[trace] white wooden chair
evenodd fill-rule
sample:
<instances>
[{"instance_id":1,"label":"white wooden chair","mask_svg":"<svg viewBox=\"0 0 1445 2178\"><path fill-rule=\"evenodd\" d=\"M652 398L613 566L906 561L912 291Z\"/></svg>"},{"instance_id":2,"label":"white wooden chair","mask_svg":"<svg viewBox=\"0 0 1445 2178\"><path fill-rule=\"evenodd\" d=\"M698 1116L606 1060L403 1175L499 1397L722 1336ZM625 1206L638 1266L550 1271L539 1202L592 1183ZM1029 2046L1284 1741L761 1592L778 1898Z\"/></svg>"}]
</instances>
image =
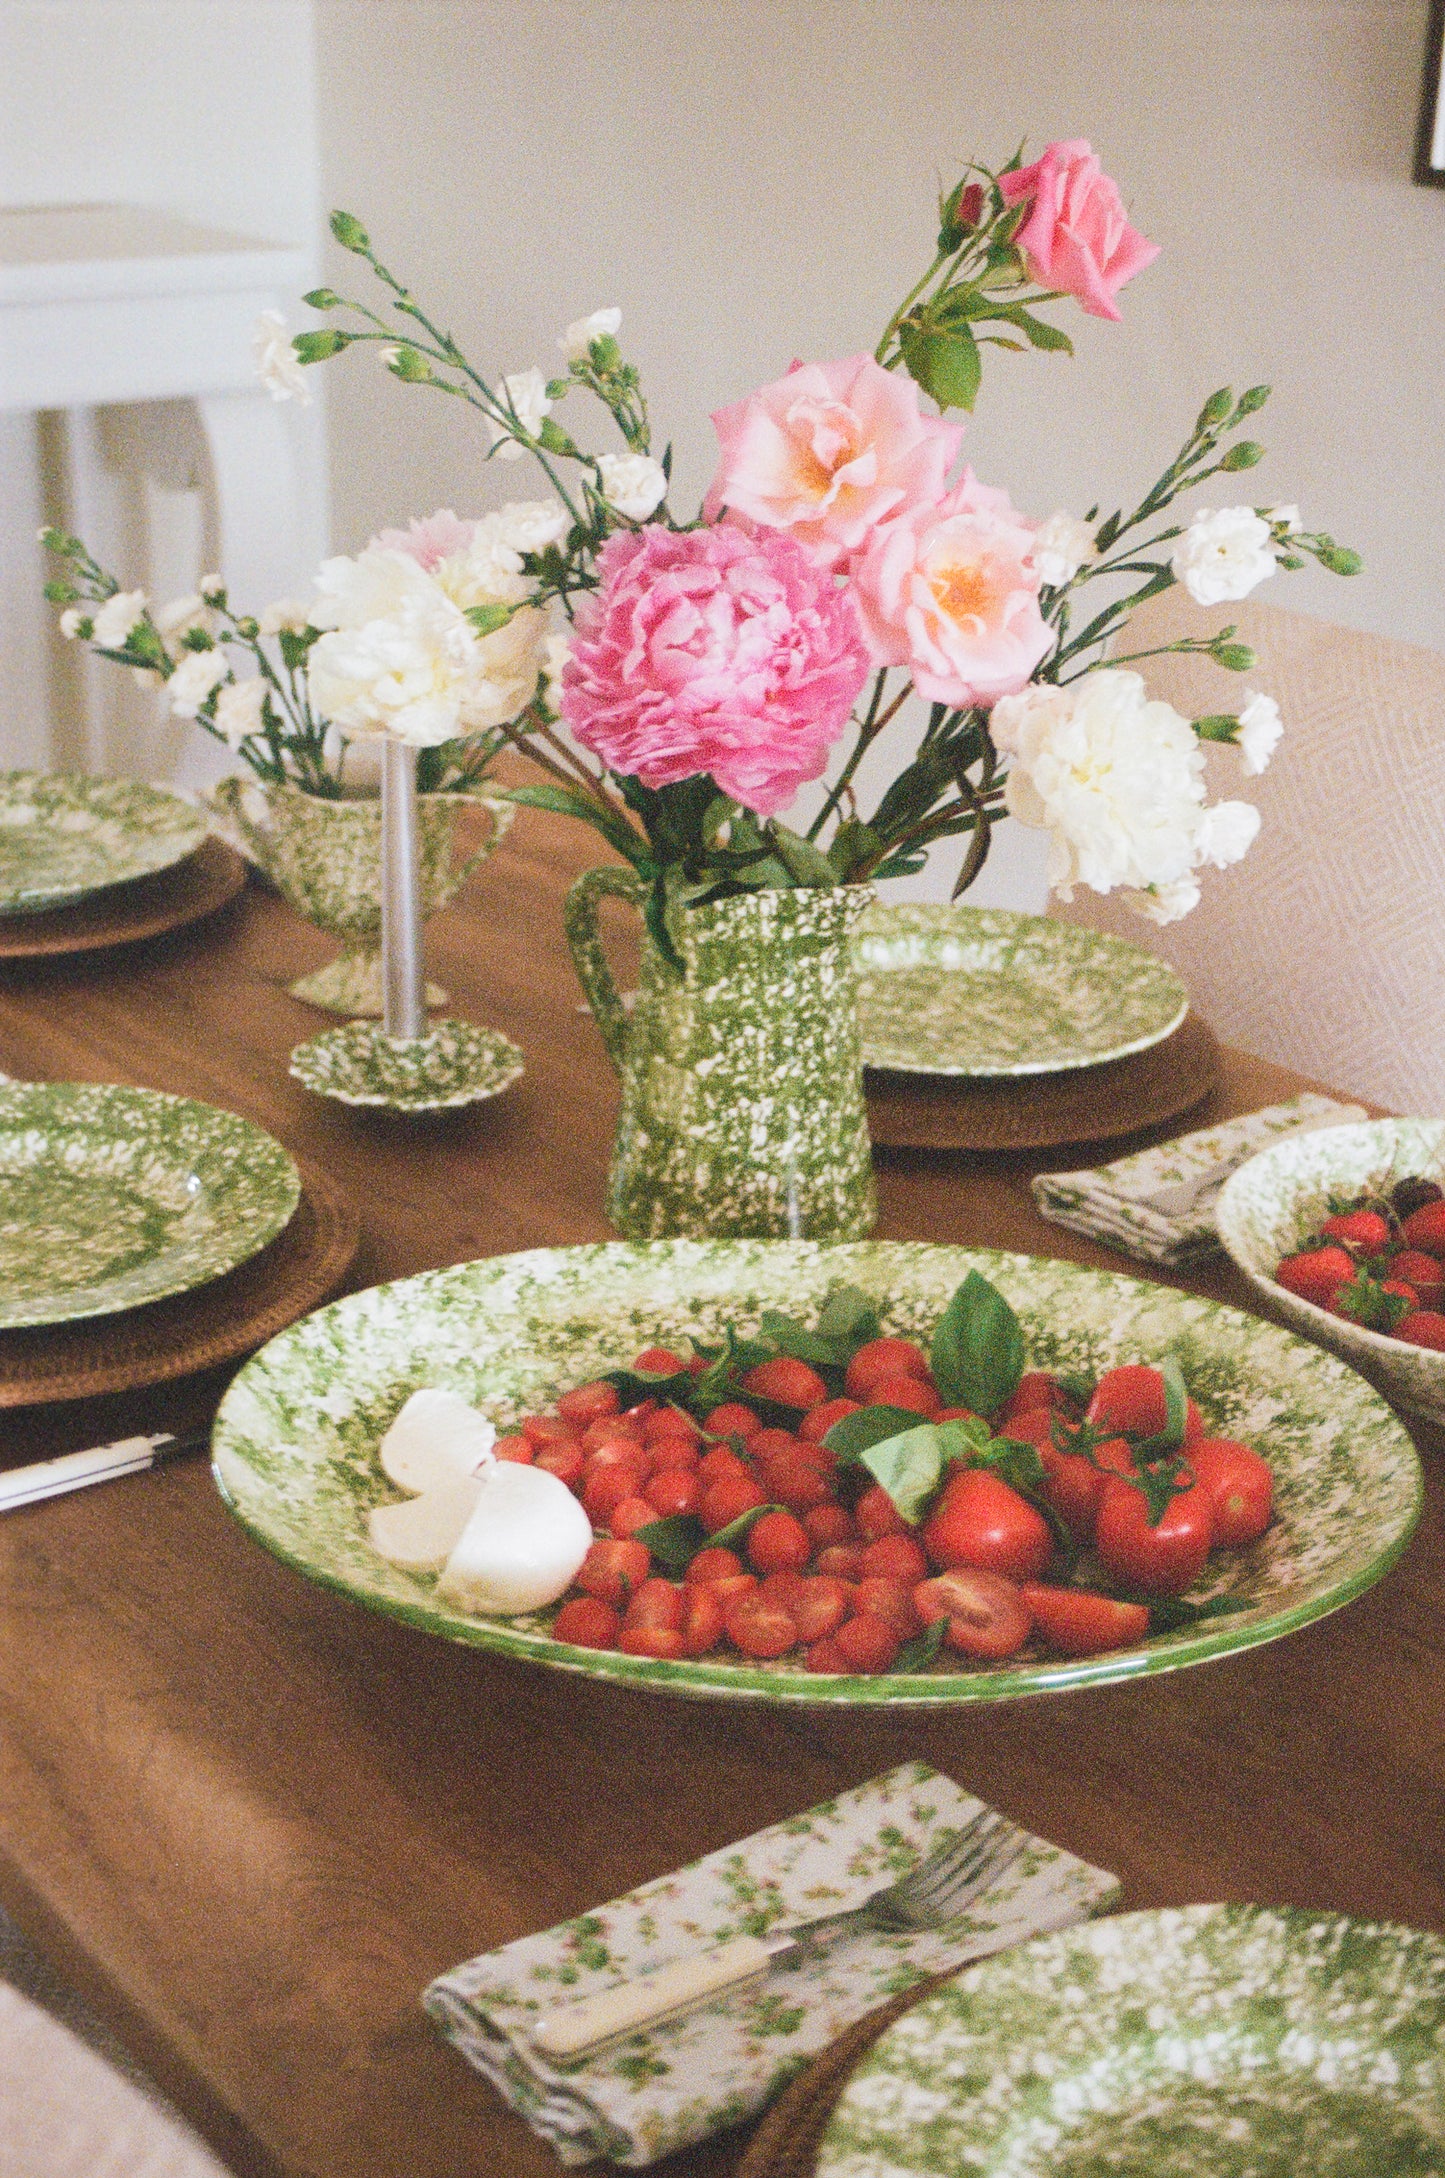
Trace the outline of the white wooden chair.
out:
<instances>
[{"instance_id":1,"label":"white wooden chair","mask_svg":"<svg viewBox=\"0 0 1445 2178\"><path fill-rule=\"evenodd\" d=\"M1238 708L1245 687L1277 698L1286 732L1265 774L1245 778L1234 750L1209 750L1211 797L1244 798L1262 811L1261 835L1240 865L1205 873L1203 903L1181 922L1159 929L1116 901L1079 888L1071 905L1054 902L1049 912L1124 936L1176 965L1201 1013L1224 1040L1406 1113L1445 1114L1445 654L1327 623L1252 600L1226 610L1261 658L1257 670L1236 678L1195 657L1151 658L1139 666L1152 691L1189 716ZM1225 612L1203 613L1176 590L1140 611L1129 631L1128 650L1219 626Z\"/></svg>"}]
</instances>

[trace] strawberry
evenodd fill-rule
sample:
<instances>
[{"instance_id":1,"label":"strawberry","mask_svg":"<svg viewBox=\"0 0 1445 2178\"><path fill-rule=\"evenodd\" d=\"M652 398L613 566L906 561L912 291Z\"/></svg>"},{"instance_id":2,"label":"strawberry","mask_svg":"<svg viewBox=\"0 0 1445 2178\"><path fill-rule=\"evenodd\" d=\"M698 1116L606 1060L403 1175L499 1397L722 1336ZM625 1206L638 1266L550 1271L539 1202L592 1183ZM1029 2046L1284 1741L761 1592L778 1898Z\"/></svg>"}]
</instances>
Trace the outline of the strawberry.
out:
<instances>
[{"instance_id":1,"label":"strawberry","mask_svg":"<svg viewBox=\"0 0 1445 2178\"><path fill-rule=\"evenodd\" d=\"M1390 1265L1390 1278L1404 1281L1417 1290L1422 1306L1431 1309L1436 1307L1445 1293L1445 1269L1437 1259L1420 1251L1405 1249L1395 1256Z\"/></svg>"},{"instance_id":2,"label":"strawberry","mask_svg":"<svg viewBox=\"0 0 1445 2178\"><path fill-rule=\"evenodd\" d=\"M1445 1254L1445 1200L1428 1202L1410 1213L1403 1221L1404 1236L1410 1247L1438 1257Z\"/></svg>"},{"instance_id":3,"label":"strawberry","mask_svg":"<svg viewBox=\"0 0 1445 2178\"><path fill-rule=\"evenodd\" d=\"M1330 1217L1320 1228L1322 1235L1368 1254L1375 1254L1386 1247L1390 1239L1390 1230L1387 1220L1377 1212L1365 1208Z\"/></svg>"},{"instance_id":4,"label":"strawberry","mask_svg":"<svg viewBox=\"0 0 1445 2178\"><path fill-rule=\"evenodd\" d=\"M1433 1350L1445 1351L1445 1314L1430 1310L1419 1310L1405 1316L1395 1327L1395 1336L1404 1341Z\"/></svg>"},{"instance_id":5,"label":"strawberry","mask_svg":"<svg viewBox=\"0 0 1445 2178\"><path fill-rule=\"evenodd\" d=\"M1360 1270L1351 1280L1337 1288L1327 1305L1332 1314L1370 1329L1388 1334L1417 1305L1413 1289L1398 1280L1385 1285Z\"/></svg>"},{"instance_id":6,"label":"strawberry","mask_svg":"<svg viewBox=\"0 0 1445 2178\"><path fill-rule=\"evenodd\" d=\"M1290 1292L1321 1307L1327 1306L1338 1287L1353 1277L1355 1268L1353 1260L1344 1248L1336 1244L1286 1256L1276 1267L1275 1281Z\"/></svg>"}]
</instances>

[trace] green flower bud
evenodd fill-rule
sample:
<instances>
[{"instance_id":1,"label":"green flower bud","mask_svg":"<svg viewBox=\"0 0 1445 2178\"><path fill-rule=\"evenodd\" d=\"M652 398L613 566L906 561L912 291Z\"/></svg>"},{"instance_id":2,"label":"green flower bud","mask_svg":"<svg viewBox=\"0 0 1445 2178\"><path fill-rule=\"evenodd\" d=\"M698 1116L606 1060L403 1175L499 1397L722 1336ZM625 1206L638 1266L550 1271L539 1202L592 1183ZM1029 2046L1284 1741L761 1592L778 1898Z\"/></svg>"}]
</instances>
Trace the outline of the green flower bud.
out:
<instances>
[{"instance_id":1,"label":"green flower bud","mask_svg":"<svg viewBox=\"0 0 1445 2178\"><path fill-rule=\"evenodd\" d=\"M334 356L352 342L353 336L337 329L318 329L297 334L292 341L293 351L301 364L308 365Z\"/></svg>"},{"instance_id":2,"label":"green flower bud","mask_svg":"<svg viewBox=\"0 0 1445 2178\"><path fill-rule=\"evenodd\" d=\"M331 288L323 286L307 292L302 299L309 307L323 311L342 306L343 299Z\"/></svg>"},{"instance_id":3,"label":"green flower bud","mask_svg":"<svg viewBox=\"0 0 1445 2178\"><path fill-rule=\"evenodd\" d=\"M1193 721L1194 730L1199 739L1205 741L1232 744L1236 739L1240 721L1236 714L1210 714Z\"/></svg>"},{"instance_id":4,"label":"green flower bud","mask_svg":"<svg viewBox=\"0 0 1445 2178\"><path fill-rule=\"evenodd\" d=\"M1235 411L1236 421L1255 412L1264 406L1270 397L1272 389L1267 385L1261 384L1250 388L1241 396Z\"/></svg>"},{"instance_id":5,"label":"green flower bud","mask_svg":"<svg viewBox=\"0 0 1445 2178\"><path fill-rule=\"evenodd\" d=\"M1206 402L1200 412L1195 427L1197 433L1208 431L1223 422L1229 414L1233 404L1232 389L1225 387L1217 390Z\"/></svg>"},{"instance_id":6,"label":"green flower bud","mask_svg":"<svg viewBox=\"0 0 1445 2178\"><path fill-rule=\"evenodd\" d=\"M1266 449L1258 442L1247 440L1237 443L1226 452L1220 464L1222 471L1229 472L1245 470L1257 465L1264 457Z\"/></svg>"},{"instance_id":7,"label":"green flower bud","mask_svg":"<svg viewBox=\"0 0 1445 2178\"><path fill-rule=\"evenodd\" d=\"M1320 563L1329 571L1342 576L1351 576L1359 573L1364 565L1361 555L1353 549L1336 546L1331 543L1319 552Z\"/></svg>"},{"instance_id":8,"label":"green flower bud","mask_svg":"<svg viewBox=\"0 0 1445 2178\"><path fill-rule=\"evenodd\" d=\"M330 232L342 247L354 253L366 253L370 249L369 237L363 226L353 215L339 209L333 211L330 218Z\"/></svg>"},{"instance_id":9,"label":"green flower bud","mask_svg":"<svg viewBox=\"0 0 1445 2178\"><path fill-rule=\"evenodd\" d=\"M384 360L389 371L399 379L408 383L424 383L433 379L433 372L428 360L412 347L403 344L383 350Z\"/></svg>"},{"instance_id":10,"label":"green flower bud","mask_svg":"<svg viewBox=\"0 0 1445 2178\"><path fill-rule=\"evenodd\" d=\"M64 605L75 601L80 594L71 583L62 578L58 578L46 582L43 589L43 594L48 601L54 604Z\"/></svg>"},{"instance_id":11,"label":"green flower bud","mask_svg":"<svg viewBox=\"0 0 1445 2178\"><path fill-rule=\"evenodd\" d=\"M1220 641L1211 646L1211 654L1215 662L1223 668L1233 672L1243 672L1252 670L1258 662L1256 652L1248 645L1236 642Z\"/></svg>"}]
</instances>

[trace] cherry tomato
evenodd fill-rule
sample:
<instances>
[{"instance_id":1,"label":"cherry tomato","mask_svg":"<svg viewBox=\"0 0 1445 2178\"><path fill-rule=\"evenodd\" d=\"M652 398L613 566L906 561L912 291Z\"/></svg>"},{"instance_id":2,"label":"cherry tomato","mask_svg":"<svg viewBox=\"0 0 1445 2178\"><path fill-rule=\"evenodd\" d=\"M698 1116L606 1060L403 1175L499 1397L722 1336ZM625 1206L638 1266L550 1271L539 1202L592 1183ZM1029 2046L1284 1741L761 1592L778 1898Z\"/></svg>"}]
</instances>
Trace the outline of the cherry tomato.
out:
<instances>
[{"instance_id":1,"label":"cherry tomato","mask_svg":"<svg viewBox=\"0 0 1445 2178\"><path fill-rule=\"evenodd\" d=\"M1088 1656L1138 1644L1148 1633L1148 1607L1085 1591L1029 1583L1022 1590L1023 1599L1049 1646L1068 1656Z\"/></svg>"},{"instance_id":2,"label":"cherry tomato","mask_svg":"<svg viewBox=\"0 0 1445 2178\"><path fill-rule=\"evenodd\" d=\"M623 1617L624 1631L649 1626L677 1630L681 1627L684 1615L685 1599L682 1585L662 1576L653 1575L643 1580L629 1597Z\"/></svg>"},{"instance_id":3,"label":"cherry tomato","mask_svg":"<svg viewBox=\"0 0 1445 2178\"><path fill-rule=\"evenodd\" d=\"M667 1467L657 1471L644 1486L643 1495L653 1510L654 1517L673 1517L695 1512L700 1501L701 1491L697 1475L688 1469Z\"/></svg>"},{"instance_id":4,"label":"cherry tomato","mask_svg":"<svg viewBox=\"0 0 1445 2178\"><path fill-rule=\"evenodd\" d=\"M617 1507L627 1499L639 1495L643 1479L636 1468L624 1466L610 1466L588 1471L583 1481L581 1499L584 1509L595 1526L608 1524Z\"/></svg>"},{"instance_id":5,"label":"cherry tomato","mask_svg":"<svg viewBox=\"0 0 1445 2178\"><path fill-rule=\"evenodd\" d=\"M570 1598L558 1611L552 1630L555 1639L590 1648L615 1648L621 1623L617 1609L592 1596Z\"/></svg>"},{"instance_id":6,"label":"cherry tomato","mask_svg":"<svg viewBox=\"0 0 1445 2178\"><path fill-rule=\"evenodd\" d=\"M521 1432L535 1445L540 1446L557 1442L580 1445L580 1432L557 1416L527 1416L519 1425Z\"/></svg>"},{"instance_id":7,"label":"cherry tomato","mask_svg":"<svg viewBox=\"0 0 1445 2178\"><path fill-rule=\"evenodd\" d=\"M1002 1411L1000 1422L1001 1429L1024 1414L1039 1410L1049 1411L1064 1405L1063 1394L1054 1373L1047 1371L1026 1371Z\"/></svg>"},{"instance_id":8,"label":"cherry tomato","mask_svg":"<svg viewBox=\"0 0 1445 2178\"><path fill-rule=\"evenodd\" d=\"M575 1490L581 1482L585 1471L586 1456L578 1440L558 1440L543 1441L536 1453L534 1463L540 1468L555 1475L570 1488Z\"/></svg>"},{"instance_id":9,"label":"cherry tomato","mask_svg":"<svg viewBox=\"0 0 1445 2178\"><path fill-rule=\"evenodd\" d=\"M869 1543L885 1535L907 1532L907 1526L887 1492L879 1485L874 1485L864 1492L854 1507L854 1519L860 1535Z\"/></svg>"},{"instance_id":10,"label":"cherry tomato","mask_svg":"<svg viewBox=\"0 0 1445 2178\"><path fill-rule=\"evenodd\" d=\"M696 1473L700 1465L700 1441L670 1433L650 1440L646 1448L652 1457L654 1475L666 1471Z\"/></svg>"},{"instance_id":11,"label":"cherry tomato","mask_svg":"<svg viewBox=\"0 0 1445 2178\"><path fill-rule=\"evenodd\" d=\"M819 1505L802 1513L803 1524L814 1544L821 1549L850 1541L856 1533L851 1515L840 1505L831 1503Z\"/></svg>"},{"instance_id":12,"label":"cherry tomato","mask_svg":"<svg viewBox=\"0 0 1445 2178\"><path fill-rule=\"evenodd\" d=\"M603 1417L585 1426L582 1435L583 1446L590 1453L606 1447L631 1445L640 1449L643 1444L644 1424L630 1416Z\"/></svg>"},{"instance_id":13,"label":"cherry tomato","mask_svg":"<svg viewBox=\"0 0 1445 2178\"><path fill-rule=\"evenodd\" d=\"M1208 1490L1197 1484L1173 1497L1158 1524L1150 1526L1146 1497L1138 1485L1120 1478L1107 1482L1096 1519L1095 1548L1111 1577L1151 1594L1177 1594L1188 1588L1203 1570L1213 1539L1213 1504Z\"/></svg>"},{"instance_id":14,"label":"cherry tomato","mask_svg":"<svg viewBox=\"0 0 1445 2178\"><path fill-rule=\"evenodd\" d=\"M617 1646L623 1653L654 1659L678 1660L686 1654L684 1633L679 1629L650 1625L628 1627L624 1625L618 1637Z\"/></svg>"},{"instance_id":15,"label":"cherry tomato","mask_svg":"<svg viewBox=\"0 0 1445 2178\"><path fill-rule=\"evenodd\" d=\"M1167 1419L1164 1380L1160 1370L1143 1364L1126 1364L1102 1375L1086 1412L1086 1419L1095 1426L1147 1436L1163 1431ZM1186 1399L1185 1445L1205 1434L1201 1413L1192 1399Z\"/></svg>"},{"instance_id":16,"label":"cherry tomato","mask_svg":"<svg viewBox=\"0 0 1445 2178\"><path fill-rule=\"evenodd\" d=\"M930 1569L926 1552L916 1536L909 1534L892 1534L880 1538L864 1547L862 1558L862 1571L865 1578L880 1576L900 1580L910 1585L926 1577Z\"/></svg>"},{"instance_id":17,"label":"cherry tomato","mask_svg":"<svg viewBox=\"0 0 1445 2178\"><path fill-rule=\"evenodd\" d=\"M524 1434L516 1433L496 1438L492 1449L496 1458L519 1464L530 1464L534 1462L536 1448Z\"/></svg>"},{"instance_id":18,"label":"cherry tomato","mask_svg":"<svg viewBox=\"0 0 1445 2178\"><path fill-rule=\"evenodd\" d=\"M813 1553L812 1541L797 1517L786 1509L764 1513L749 1529L744 1548L747 1561L761 1573L798 1572L808 1563Z\"/></svg>"},{"instance_id":19,"label":"cherry tomato","mask_svg":"<svg viewBox=\"0 0 1445 2178\"><path fill-rule=\"evenodd\" d=\"M802 1577L791 1607L791 1612L800 1642L810 1643L830 1635L840 1626L848 1615L853 1599L849 1584L837 1578L814 1574Z\"/></svg>"},{"instance_id":20,"label":"cherry tomato","mask_svg":"<svg viewBox=\"0 0 1445 2178\"><path fill-rule=\"evenodd\" d=\"M959 1566L919 1583L912 1592L914 1605L925 1626L942 1617L948 1621L944 1645L958 1652L994 1662L1017 1652L1028 1638L1032 1617L1019 1587L1014 1582L989 1571Z\"/></svg>"},{"instance_id":21,"label":"cherry tomato","mask_svg":"<svg viewBox=\"0 0 1445 2178\"><path fill-rule=\"evenodd\" d=\"M707 1583L714 1580L731 1578L744 1573L746 1569L740 1556L728 1547L709 1546L697 1553L686 1568L688 1582Z\"/></svg>"},{"instance_id":22,"label":"cherry tomato","mask_svg":"<svg viewBox=\"0 0 1445 2178\"><path fill-rule=\"evenodd\" d=\"M742 1377L742 1389L750 1395L806 1411L828 1400L828 1388L817 1371L803 1361L785 1356L759 1363Z\"/></svg>"},{"instance_id":23,"label":"cherry tomato","mask_svg":"<svg viewBox=\"0 0 1445 2178\"><path fill-rule=\"evenodd\" d=\"M683 1653L690 1658L700 1657L716 1647L724 1633L724 1608L722 1599L715 1589L705 1584L689 1584L685 1588L683 1618L680 1630L683 1643Z\"/></svg>"},{"instance_id":24,"label":"cherry tomato","mask_svg":"<svg viewBox=\"0 0 1445 2178\"><path fill-rule=\"evenodd\" d=\"M887 1672L894 1662L901 1644L898 1636L882 1618L864 1612L845 1621L831 1637L850 1671L868 1674Z\"/></svg>"},{"instance_id":25,"label":"cherry tomato","mask_svg":"<svg viewBox=\"0 0 1445 2178\"><path fill-rule=\"evenodd\" d=\"M755 1411L737 1402L726 1402L710 1411L704 1419L703 1428L707 1434L719 1437L739 1436L745 1440L755 1433L760 1425Z\"/></svg>"},{"instance_id":26,"label":"cherry tomato","mask_svg":"<svg viewBox=\"0 0 1445 2178\"><path fill-rule=\"evenodd\" d=\"M881 1618L900 1639L909 1639L921 1630L921 1621L913 1599L912 1586L907 1580L887 1575L865 1575L849 1600L855 1614Z\"/></svg>"},{"instance_id":27,"label":"cherry tomato","mask_svg":"<svg viewBox=\"0 0 1445 2178\"><path fill-rule=\"evenodd\" d=\"M652 1557L645 1545L632 1540L599 1539L591 1545L576 1578L576 1584L588 1595L615 1607L625 1605L633 1591L647 1579Z\"/></svg>"},{"instance_id":28,"label":"cherry tomato","mask_svg":"<svg viewBox=\"0 0 1445 2178\"><path fill-rule=\"evenodd\" d=\"M878 1338L859 1347L849 1363L845 1379L845 1389L849 1397L864 1403L876 1403L877 1397L874 1387L879 1378L904 1374L927 1382L932 1375L927 1357L914 1341L896 1338Z\"/></svg>"},{"instance_id":29,"label":"cherry tomato","mask_svg":"<svg viewBox=\"0 0 1445 2178\"><path fill-rule=\"evenodd\" d=\"M616 1390L610 1385L600 1382L593 1382L561 1394L557 1401L558 1413L564 1422L581 1428L601 1418L618 1415L620 1403Z\"/></svg>"},{"instance_id":30,"label":"cherry tomato","mask_svg":"<svg viewBox=\"0 0 1445 2178\"><path fill-rule=\"evenodd\" d=\"M749 1477L745 1475L737 1478L725 1477L707 1487L700 1501L699 1516L708 1534L715 1533L728 1526L743 1514L768 1503L764 1491Z\"/></svg>"},{"instance_id":31,"label":"cherry tomato","mask_svg":"<svg viewBox=\"0 0 1445 2178\"><path fill-rule=\"evenodd\" d=\"M1227 1439L1205 1439L1190 1447L1187 1456L1199 1485L1207 1491L1213 1507L1213 1540L1216 1545L1240 1546L1256 1540L1270 1524L1273 1494L1273 1474L1268 1462L1251 1448Z\"/></svg>"},{"instance_id":32,"label":"cherry tomato","mask_svg":"<svg viewBox=\"0 0 1445 2178\"><path fill-rule=\"evenodd\" d=\"M798 1515L828 1505L833 1497L829 1482L801 1453L792 1457L782 1456L765 1463L764 1476L769 1496Z\"/></svg>"},{"instance_id":33,"label":"cherry tomato","mask_svg":"<svg viewBox=\"0 0 1445 2178\"><path fill-rule=\"evenodd\" d=\"M800 1450L800 1439L792 1431L767 1426L760 1428L749 1438L746 1448L748 1459L769 1462L775 1459L796 1457Z\"/></svg>"},{"instance_id":34,"label":"cherry tomato","mask_svg":"<svg viewBox=\"0 0 1445 2178\"><path fill-rule=\"evenodd\" d=\"M757 1574L750 1572L741 1572L734 1576L721 1576L700 1585L714 1589L725 1614L733 1602L743 1595L753 1594L760 1586Z\"/></svg>"},{"instance_id":35,"label":"cherry tomato","mask_svg":"<svg viewBox=\"0 0 1445 2178\"><path fill-rule=\"evenodd\" d=\"M685 1366L683 1360L671 1350L659 1347L649 1347L637 1356L633 1366L636 1373L652 1375L672 1375L681 1372Z\"/></svg>"},{"instance_id":36,"label":"cherry tomato","mask_svg":"<svg viewBox=\"0 0 1445 2178\"><path fill-rule=\"evenodd\" d=\"M1054 1409L1036 1406L1023 1411L1013 1418L999 1424L999 1434L1016 1442L1033 1443L1041 1447L1052 1442Z\"/></svg>"},{"instance_id":37,"label":"cherry tomato","mask_svg":"<svg viewBox=\"0 0 1445 2178\"><path fill-rule=\"evenodd\" d=\"M860 1410L861 1402L851 1398L839 1398L824 1402L810 1410L799 1425L798 1435L806 1443L820 1443L830 1428L849 1414Z\"/></svg>"},{"instance_id":38,"label":"cherry tomato","mask_svg":"<svg viewBox=\"0 0 1445 2178\"><path fill-rule=\"evenodd\" d=\"M697 1470L701 1485L706 1488L723 1479L753 1479L754 1471L751 1465L727 1444L713 1445L701 1458Z\"/></svg>"},{"instance_id":39,"label":"cherry tomato","mask_svg":"<svg viewBox=\"0 0 1445 2178\"><path fill-rule=\"evenodd\" d=\"M1077 1542L1085 1545L1092 1540L1098 1507L1108 1476L1082 1454L1059 1453L1050 1443L1040 1443L1037 1449L1046 1474L1049 1500Z\"/></svg>"},{"instance_id":40,"label":"cherry tomato","mask_svg":"<svg viewBox=\"0 0 1445 2178\"><path fill-rule=\"evenodd\" d=\"M942 1403L931 1383L917 1377L901 1374L879 1377L873 1387L872 1403L896 1407L918 1415L924 1419L937 1419L942 1410Z\"/></svg>"},{"instance_id":41,"label":"cherry tomato","mask_svg":"<svg viewBox=\"0 0 1445 2178\"><path fill-rule=\"evenodd\" d=\"M768 1602L757 1590L735 1597L725 1608L725 1624L728 1637L745 1654L762 1660L783 1655L797 1643L797 1630L791 1615L778 1604Z\"/></svg>"},{"instance_id":42,"label":"cherry tomato","mask_svg":"<svg viewBox=\"0 0 1445 2178\"><path fill-rule=\"evenodd\" d=\"M805 1665L810 1672L833 1675L849 1675L853 1669L839 1647L835 1637L823 1637L808 1648L805 1653Z\"/></svg>"},{"instance_id":43,"label":"cherry tomato","mask_svg":"<svg viewBox=\"0 0 1445 2178\"><path fill-rule=\"evenodd\" d=\"M644 1496L627 1496L614 1506L608 1518L608 1525L611 1535L616 1538L631 1538L641 1529L653 1523L659 1516L657 1508Z\"/></svg>"},{"instance_id":44,"label":"cherry tomato","mask_svg":"<svg viewBox=\"0 0 1445 2178\"><path fill-rule=\"evenodd\" d=\"M674 1406L664 1406L648 1417L644 1427L644 1442L650 1446L659 1445L679 1440L698 1446L701 1436L700 1426L689 1416Z\"/></svg>"},{"instance_id":45,"label":"cherry tomato","mask_svg":"<svg viewBox=\"0 0 1445 2178\"><path fill-rule=\"evenodd\" d=\"M824 1546L817 1554L816 1571L853 1582L861 1577L863 1545L855 1543L842 1543Z\"/></svg>"},{"instance_id":46,"label":"cherry tomato","mask_svg":"<svg viewBox=\"0 0 1445 2178\"><path fill-rule=\"evenodd\" d=\"M1019 1580L1036 1578L1046 1567L1053 1553L1053 1538L1043 1515L1016 1491L986 1468L957 1470L948 1480L921 1533L931 1563L943 1569L965 1565Z\"/></svg>"}]
</instances>

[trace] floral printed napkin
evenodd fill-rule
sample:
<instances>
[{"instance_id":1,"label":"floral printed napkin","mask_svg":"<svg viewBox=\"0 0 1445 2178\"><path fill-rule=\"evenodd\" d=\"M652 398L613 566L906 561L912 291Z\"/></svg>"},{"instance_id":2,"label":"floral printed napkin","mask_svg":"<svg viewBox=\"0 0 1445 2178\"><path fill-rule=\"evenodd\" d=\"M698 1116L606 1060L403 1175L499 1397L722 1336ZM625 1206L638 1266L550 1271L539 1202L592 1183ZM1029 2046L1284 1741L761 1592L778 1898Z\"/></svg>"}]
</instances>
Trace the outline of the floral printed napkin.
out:
<instances>
[{"instance_id":1,"label":"floral printed napkin","mask_svg":"<svg viewBox=\"0 0 1445 2178\"><path fill-rule=\"evenodd\" d=\"M942 1930L902 1936L855 1928L777 1961L767 1979L581 2060L547 2060L528 2043L527 2024L563 1998L581 1996L739 1933L764 1935L779 1922L844 1911L910 1871L935 1845L982 1813L985 1805L944 1776L915 1761L571 1921L465 1963L433 1982L422 2001L441 2031L569 2166L599 2157L638 2167L759 2113L820 2050L863 2014L925 1978L1099 1913L1118 1897L1117 1879L1035 1839L972 1909Z\"/></svg>"},{"instance_id":2,"label":"floral printed napkin","mask_svg":"<svg viewBox=\"0 0 1445 2178\"><path fill-rule=\"evenodd\" d=\"M1099 1168L1036 1176L1031 1186L1040 1213L1051 1221L1144 1260L1170 1267L1183 1267L1219 1250L1213 1208L1225 1181L1234 1170L1281 1135L1366 1119L1364 1108L1309 1092L1209 1129L1201 1130Z\"/></svg>"}]
</instances>

